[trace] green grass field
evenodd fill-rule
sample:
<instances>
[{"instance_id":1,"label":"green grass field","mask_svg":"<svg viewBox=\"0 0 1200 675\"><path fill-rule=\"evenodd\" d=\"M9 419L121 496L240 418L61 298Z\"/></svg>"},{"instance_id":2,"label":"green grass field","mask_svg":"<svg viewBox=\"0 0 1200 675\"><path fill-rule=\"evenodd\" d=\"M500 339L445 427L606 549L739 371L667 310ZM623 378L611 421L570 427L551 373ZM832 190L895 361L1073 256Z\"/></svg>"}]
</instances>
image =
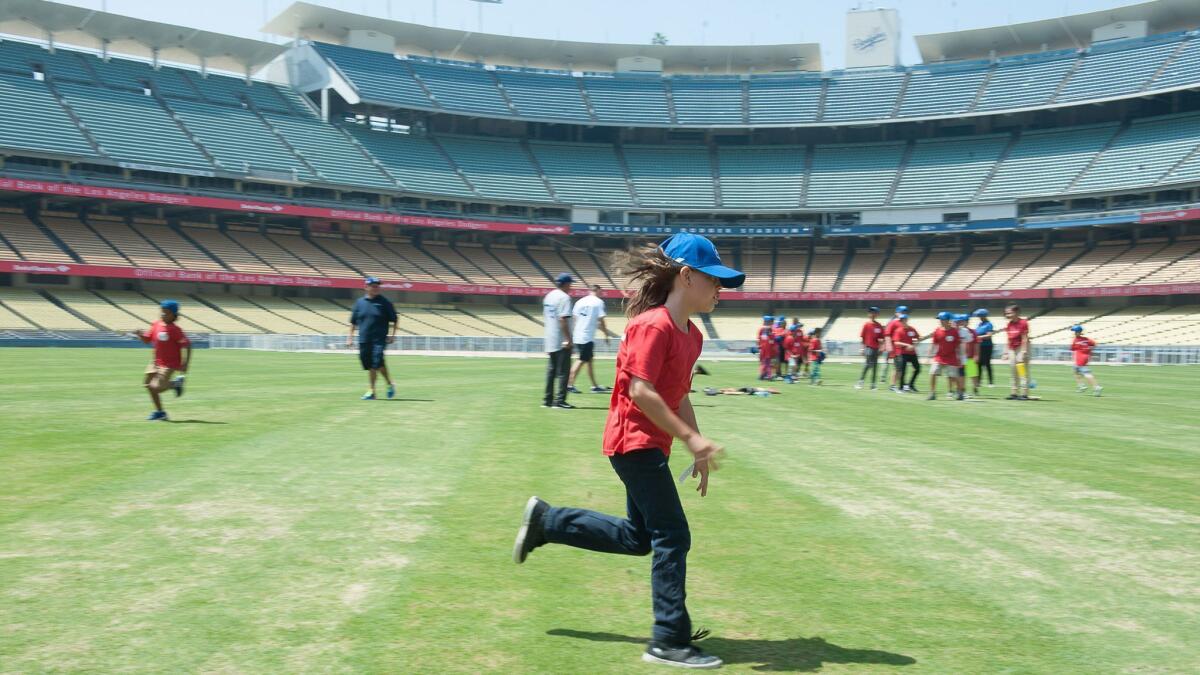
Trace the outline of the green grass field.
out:
<instances>
[{"instance_id":1,"label":"green grass field","mask_svg":"<svg viewBox=\"0 0 1200 675\"><path fill-rule=\"evenodd\" d=\"M608 398L581 394L575 412L539 408L543 360L389 358L400 382L399 401L359 402L364 377L347 355L199 351L185 398L166 398L173 425L143 421L151 406L140 386L145 350L0 349L0 671L282 672L656 672L638 659L651 624L647 558L609 556L559 547L540 548L519 568L510 561L510 546L526 497L620 513L624 492L598 448ZM999 386L980 402L959 403L853 389L852 367L829 365L824 387L786 386L781 397L694 397L702 430L728 448L707 498L684 491L694 542L689 562L689 604L696 626L713 630L705 648L725 658L728 670L921 673L1194 673L1200 665L1200 454L1196 368L1097 368L1106 397L1077 396L1067 366L1036 368L1042 402L1007 402ZM751 385L754 364L716 363L703 385Z\"/></svg>"}]
</instances>

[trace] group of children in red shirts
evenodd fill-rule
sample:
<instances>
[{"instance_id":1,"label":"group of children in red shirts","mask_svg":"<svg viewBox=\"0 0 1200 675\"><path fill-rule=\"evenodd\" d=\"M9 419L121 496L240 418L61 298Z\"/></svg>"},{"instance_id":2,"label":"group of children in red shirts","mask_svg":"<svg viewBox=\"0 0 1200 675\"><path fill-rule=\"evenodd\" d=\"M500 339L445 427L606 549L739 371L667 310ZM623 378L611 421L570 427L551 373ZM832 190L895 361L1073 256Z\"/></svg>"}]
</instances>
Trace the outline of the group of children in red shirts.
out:
<instances>
[{"instance_id":1,"label":"group of children in red shirts","mask_svg":"<svg viewBox=\"0 0 1200 675\"><path fill-rule=\"evenodd\" d=\"M821 338L822 329L818 327L805 332L803 323L796 317L789 326L784 316L763 315L763 323L756 334L757 350L759 358L759 380L780 379L792 384L802 377L807 377L810 385L822 385L821 365L825 359L825 352Z\"/></svg>"}]
</instances>

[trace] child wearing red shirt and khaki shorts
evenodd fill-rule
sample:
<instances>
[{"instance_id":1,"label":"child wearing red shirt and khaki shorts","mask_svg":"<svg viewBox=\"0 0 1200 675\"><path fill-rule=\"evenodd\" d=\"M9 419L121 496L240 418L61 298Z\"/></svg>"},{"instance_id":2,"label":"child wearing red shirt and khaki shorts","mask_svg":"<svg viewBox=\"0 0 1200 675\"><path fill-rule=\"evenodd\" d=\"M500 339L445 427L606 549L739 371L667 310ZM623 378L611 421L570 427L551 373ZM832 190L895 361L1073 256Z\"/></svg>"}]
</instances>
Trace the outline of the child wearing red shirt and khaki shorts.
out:
<instances>
[{"instance_id":1,"label":"child wearing red shirt and khaki shorts","mask_svg":"<svg viewBox=\"0 0 1200 675\"><path fill-rule=\"evenodd\" d=\"M691 668L719 668L723 661L693 645L708 631L693 632L685 601L686 558L691 545L690 531L669 462L673 437L683 441L693 459L689 475L700 478L697 489L704 497L720 446L701 435L688 397L693 367L702 349L702 331L688 318L693 314L713 311L721 289L741 286L746 275L722 265L713 243L701 236L680 232L659 245L648 247L630 255L628 275L635 290L625 309L630 318L617 356L615 384L603 438L603 450L626 490L627 517L621 518L578 508L553 507L536 497L529 498L513 550L514 561L522 564L533 549L549 543L608 553L652 556L651 580L654 620L651 640L643 655L644 661Z\"/></svg>"}]
</instances>

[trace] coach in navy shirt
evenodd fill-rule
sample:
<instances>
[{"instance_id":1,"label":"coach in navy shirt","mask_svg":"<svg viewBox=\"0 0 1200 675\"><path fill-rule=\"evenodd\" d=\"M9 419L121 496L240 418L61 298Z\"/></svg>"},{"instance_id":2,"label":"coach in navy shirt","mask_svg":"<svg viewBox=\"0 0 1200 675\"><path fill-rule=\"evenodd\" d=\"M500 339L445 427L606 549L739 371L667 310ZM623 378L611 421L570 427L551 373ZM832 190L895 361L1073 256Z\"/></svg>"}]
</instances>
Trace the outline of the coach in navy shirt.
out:
<instances>
[{"instance_id":1,"label":"coach in navy shirt","mask_svg":"<svg viewBox=\"0 0 1200 675\"><path fill-rule=\"evenodd\" d=\"M356 328L359 335L358 345L360 361L363 369L369 371L369 390L362 396L362 400L375 400L377 375L381 374L387 383L387 395L389 399L394 397L395 389L384 361L384 353L386 345L394 341L394 335L397 327L398 317L392 303L380 294L380 279L368 276L365 281L366 294L357 300L353 308L350 320L350 331L346 347L353 347Z\"/></svg>"}]
</instances>

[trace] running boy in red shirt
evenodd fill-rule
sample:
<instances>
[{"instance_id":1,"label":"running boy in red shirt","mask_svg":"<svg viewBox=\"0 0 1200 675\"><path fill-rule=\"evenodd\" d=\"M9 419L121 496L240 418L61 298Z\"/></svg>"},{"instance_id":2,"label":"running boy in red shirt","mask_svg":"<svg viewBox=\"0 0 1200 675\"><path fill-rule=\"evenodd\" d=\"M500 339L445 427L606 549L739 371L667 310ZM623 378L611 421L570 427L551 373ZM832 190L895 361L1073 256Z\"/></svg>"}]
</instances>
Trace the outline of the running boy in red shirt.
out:
<instances>
[{"instance_id":1,"label":"running boy in red shirt","mask_svg":"<svg viewBox=\"0 0 1200 675\"><path fill-rule=\"evenodd\" d=\"M1075 324L1070 330L1075 334L1070 348L1074 354L1074 374L1077 384L1077 393L1085 393L1090 383L1094 396L1101 396L1102 388L1098 383L1089 366L1091 354L1097 343L1088 337L1083 336L1083 327Z\"/></svg>"},{"instance_id":2,"label":"running boy in red shirt","mask_svg":"<svg viewBox=\"0 0 1200 675\"><path fill-rule=\"evenodd\" d=\"M595 551L631 555L653 554L651 581L654 616L652 638L643 655L645 661L689 668L717 668L722 659L704 653L692 643L708 631L693 632L685 601L685 570L691 535L668 461L673 437L682 440L693 458L689 474L700 478L697 491L706 496L710 471L715 470L719 445L701 435L688 396L693 366L701 351L702 335L689 316L714 310L721 289L741 286L746 275L722 265L714 245L702 236L680 232L658 246L649 246L631 256L628 275L636 290L627 301L626 313L630 318L618 353L615 385L603 439L603 450L626 489L628 515L625 519L576 508L552 507L535 496L528 500L513 551L514 562L523 563L533 549L551 542Z\"/></svg>"},{"instance_id":3,"label":"running boy in red shirt","mask_svg":"<svg viewBox=\"0 0 1200 675\"><path fill-rule=\"evenodd\" d=\"M155 410L146 418L151 421L166 421L168 417L162 406L160 393L172 388L177 396L182 396L184 387L184 376L172 379L174 372L186 373L190 362L192 351L190 341L176 323L179 315L179 302L172 300L163 300L160 305L160 320L153 322L148 331L135 334L145 343L154 345L154 358L145 371L144 385L152 400ZM181 355L186 348L186 356Z\"/></svg>"},{"instance_id":4,"label":"running boy in red shirt","mask_svg":"<svg viewBox=\"0 0 1200 675\"><path fill-rule=\"evenodd\" d=\"M930 389L928 400L936 400L936 384L939 375L946 375L949 389L952 393L957 389L957 400L964 400L962 381L962 366L960 349L961 339L958 328L952 325L953 314L944 311L937 314L941 326L932 333L932 343L934 349Z\"/></svg>"}]
</instances>

